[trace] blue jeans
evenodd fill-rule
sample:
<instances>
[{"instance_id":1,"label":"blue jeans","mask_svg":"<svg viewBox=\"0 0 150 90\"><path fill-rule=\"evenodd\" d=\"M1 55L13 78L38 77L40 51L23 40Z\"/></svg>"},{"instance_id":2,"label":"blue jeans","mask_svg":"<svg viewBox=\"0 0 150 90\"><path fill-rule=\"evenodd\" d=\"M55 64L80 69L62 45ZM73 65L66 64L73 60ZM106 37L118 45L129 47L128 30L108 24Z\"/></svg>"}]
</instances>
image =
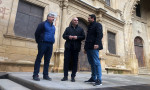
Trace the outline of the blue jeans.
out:
<instances>
[{"instance_id":1,"label":"blue jeans","mask_svg":"<svg viewBox=\"0 0 150 90\"><path fill-rule=\"evenodd\" d=\"M90 76L94 79L93 80L99 79L100 80L103 80L101 78L102 74L101 70L101 66L99 58L99 50L87 50L86 53L87 51L87 55L89 63L91 66L92 75Z\"/></svg>"},{"instance_id":2,"label":"blue jeans","mask_svg":"<svg viewBox=\"0 0 150 90\"><path fill-rule=\"evenodd\" d=\"M49 74L48 73L48 72L50 60L52 53L53 48L53 44L51 43L45 42L42 42L38 43L38 52L35 62L33 75L36 76L34 75L38 75L40 68L41 60L44 55L44 63L43 74L44 76Z\"/></svg>"}]
</instances>

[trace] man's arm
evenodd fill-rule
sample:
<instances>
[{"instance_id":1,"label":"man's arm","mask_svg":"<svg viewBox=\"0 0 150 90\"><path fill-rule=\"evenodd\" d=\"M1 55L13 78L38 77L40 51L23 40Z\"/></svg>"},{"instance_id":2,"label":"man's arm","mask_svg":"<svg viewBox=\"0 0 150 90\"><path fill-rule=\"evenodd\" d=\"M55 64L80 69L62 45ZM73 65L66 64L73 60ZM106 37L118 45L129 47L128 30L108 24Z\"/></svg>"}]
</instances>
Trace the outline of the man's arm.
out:
<instances>
[{"instance_id":1,"label":"man's arm","mask_svg":"<svg viewBox=\"0 0 150 90\"><path fill-rule=\"evenodd\" d=\"M68 35L68 29L67 27L64 33L63 32L63 37L65 40L69 40L69 36L71 35Z\"/></svg>"},{"instance_id":2,"label":"man's arm","mask_svg":"<svg viewBox=\"0 0 150 90\"><path fill-rule=\"evenodd\" d=\"M80 36L77 36L77 40L80 40L81 41L85 39L85 34L83 28Z\"/></svg>"},{"instance_id":3,"label":"man's arm","mask_svg":"<svg viewBox=\"0 0 150 90\"><path fill-rule=\"evenodd\" d=\"M36 43L38 43L38 39L39 40L42 29L42 24L39 24L36 30L34 36L35 34L35 39Z\"/></svg>"},{"instance_id":4,"label":"man's arm","mask_svg":"<svg viewBox=\"0 0 150 90\"><path fill-rule=\"evenodd\" d=\"M103 32L102 25L98 23L97 24L96 34L97 34L95 45L99 45L99 42L100 44L102 37L103 39Z\"/></svg>"}]
</instances>

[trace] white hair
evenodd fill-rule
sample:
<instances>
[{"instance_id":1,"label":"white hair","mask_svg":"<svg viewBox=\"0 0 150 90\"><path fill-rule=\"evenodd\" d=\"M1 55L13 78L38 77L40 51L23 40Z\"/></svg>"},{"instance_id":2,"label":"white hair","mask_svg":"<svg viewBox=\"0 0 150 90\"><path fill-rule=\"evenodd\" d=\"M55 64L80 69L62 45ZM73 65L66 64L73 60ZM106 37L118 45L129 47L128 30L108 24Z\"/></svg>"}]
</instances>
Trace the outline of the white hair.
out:
<instances>
[{"instance_id":1,"label":"white hair","mask_svg":"<svg viewBox=\"0 0 150 90\"><path fill-rule=\"evenodd\" d=\"M54 16L55 18L55 14L50 12L47 16L48 17Z\"/></svg>"}]
</instances>

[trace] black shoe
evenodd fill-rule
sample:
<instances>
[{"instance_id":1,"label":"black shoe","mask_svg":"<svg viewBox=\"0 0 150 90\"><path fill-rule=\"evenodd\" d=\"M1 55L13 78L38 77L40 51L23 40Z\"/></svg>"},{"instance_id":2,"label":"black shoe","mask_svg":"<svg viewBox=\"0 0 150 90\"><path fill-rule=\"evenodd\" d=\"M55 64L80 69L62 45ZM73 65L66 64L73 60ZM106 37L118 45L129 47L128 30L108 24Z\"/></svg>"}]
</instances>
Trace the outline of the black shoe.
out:
<instances>
[{"instance_id":1,"label":"black shoe","mask_svg":"<svg viewBox=\"0 0 150 90\"><path fill-rule=\"evenodd\" d=\"M52 80L48 75L44 75L46 76L43 76L43 79L51 81Z\"/></svg>"},{"instance_id":2,"label":"black shoe","mask_svg":"<svg viewBox=\"0 0 150 90\"><path fill-rule=\"evenodd\" d=\"M33 75L33 80L38 81L40 81L40 79L38 75Z\"/></svg>"},{"instance_id":3,"label":"black shoe","mask_svg":"<svg viewBox=\"0 0 150 90\"><path fill-rule=\"evenodd\" d=\"M68 77L62 77L64 78L60 80L62 81L67 81L68 79Z\"/></svg>"},{"instance_id":4,"label":"black shoe","mask_svg":"<svg viewBox=\"0 0 150 90\"><path fill-rule=\"evenodd\" d=\"M92 77L88 80L84 82L94 82L96 81L92 79Z\"/></svg>"},{"instance_id":5,"label":"black shoe","mask_svg":"<svg viewBox=\"0 0 150 90\"><path fill-rule=\"evenodd\" d=\"M75 78L73 77L71 77L71 82L75 82Z\"/></svg>"},{"instance_id":6,"label":"black shoe","mask_svg":"<svg viewBox=\"0 0 150 90\"><path fill-rule=\"evenodd\" d=\"M93 85L95 86L102 85L102 84L101 80L96 80L94 84Z\"/></svg>"}]
</instances>

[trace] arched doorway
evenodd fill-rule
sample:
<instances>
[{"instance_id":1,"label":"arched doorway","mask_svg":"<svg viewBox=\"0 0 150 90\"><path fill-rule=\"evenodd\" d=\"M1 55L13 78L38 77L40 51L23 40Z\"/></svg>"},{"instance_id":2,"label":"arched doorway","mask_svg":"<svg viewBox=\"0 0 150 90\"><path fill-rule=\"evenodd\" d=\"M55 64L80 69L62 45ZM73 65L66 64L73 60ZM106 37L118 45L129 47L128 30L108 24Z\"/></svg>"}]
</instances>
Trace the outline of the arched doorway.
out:
<instances>
[{"instance_id":1,"label":"arched doorway","mask_svg":"<svg viewBox=\"0 0 150 90\"><path fill-rule=\"evenodd\" d=\"M88 61L87 56L88 55L84 54L84 48L85 40L82 41L81 50L79 54L79 58L78 69L80 71L89 71L90 69L90 67ZM87 21L83 19L78 17L78 20L79 26L83 28L85 33L86 36L87 34L87 28L88 30L87 25Z\"/></svg>"},{"instance_id":2,"label":"arched doorway","mask_svg":"<svg viewBox=\"0 0 150 90\"><path fill-rule=\"evenodd\" d=\"M143 39L140 37L136 37L134 40L134 44L136 57L138 61L138 66L141 67L145 67L144 53L143 46Z\"/></svg>"}]
</instances>

